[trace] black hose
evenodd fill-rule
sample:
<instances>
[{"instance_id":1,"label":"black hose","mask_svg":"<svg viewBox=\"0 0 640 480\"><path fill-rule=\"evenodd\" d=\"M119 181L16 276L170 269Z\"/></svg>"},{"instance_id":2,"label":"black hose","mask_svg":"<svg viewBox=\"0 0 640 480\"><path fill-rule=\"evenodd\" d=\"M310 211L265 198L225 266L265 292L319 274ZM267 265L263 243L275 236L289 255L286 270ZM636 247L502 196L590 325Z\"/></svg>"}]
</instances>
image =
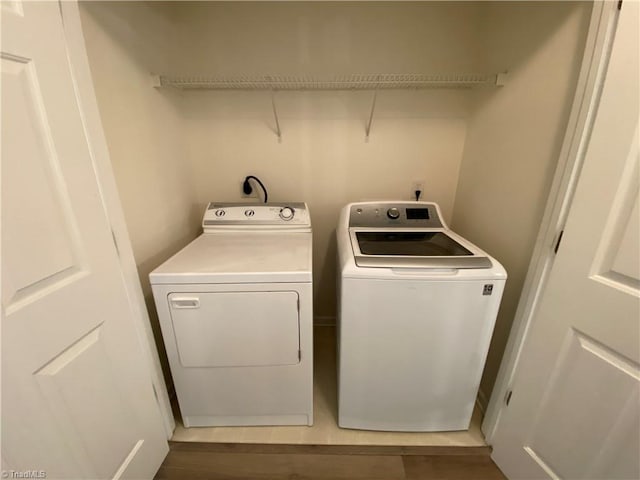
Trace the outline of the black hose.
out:
<instances>
[{"instance_id":1,"label":"black hose","mask_svg":"<svg viewBox=\"0 0 640 480\"><path fill-rule=\"evenodd\" d=\"M250 175L245 178L243 185L243 190L245 194L250 194L251 192L251 186L249 182L249 180L254 180L259 184L263 191L264 195L264 202L266 205L268 198L268 194L266 188L262 182L256 176Z\"/></svg>"}]
</instances>

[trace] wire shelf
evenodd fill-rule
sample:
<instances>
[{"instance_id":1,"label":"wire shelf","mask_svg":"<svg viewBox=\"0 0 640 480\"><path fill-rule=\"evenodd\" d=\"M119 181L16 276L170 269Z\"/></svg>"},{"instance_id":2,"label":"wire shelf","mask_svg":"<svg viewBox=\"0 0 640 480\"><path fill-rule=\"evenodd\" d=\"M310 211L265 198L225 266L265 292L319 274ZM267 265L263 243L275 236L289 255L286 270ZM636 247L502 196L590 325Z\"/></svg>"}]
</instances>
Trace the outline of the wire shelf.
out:
<instances>
[{"instance_id":1,"label":"wire shelf","mask_svg":"<svg viewBox=\"0 0 640 480\"><path fill-rule=\"evenodd\" d=\"M498 74L363 74L336 76L329 78L321 78L309 76L288 76L276 75L221 77L153 75L153 86L158 87L171 87L184 90L224 90L271 91L272 108L278 140L281 141L282 134L276 106L275 91L368 90L373 91L370 114L365 129L365 139L369 138L375 110L378 90L406 89L431 89L435 88L458 89L470 89L478 87L496 87L504 85L504 73Z\"/></svg>"},{"instance_id":2,"label":"wire shelf","mask_svg":"<svg viewBox=\"0 0 640 480\"><path fill-rule=\"evenodd\" d=\"M272 75L254 76L222 77L191 76L187 77L160 75L155 77L155 87L173 87L186 90L270 90L274 91L289 90L358 90L403 89L451 88L467 89L484 86L501 86L501 74L363 74L359 75L348 75L326 78Z\"/></svg>"}]
</instances>

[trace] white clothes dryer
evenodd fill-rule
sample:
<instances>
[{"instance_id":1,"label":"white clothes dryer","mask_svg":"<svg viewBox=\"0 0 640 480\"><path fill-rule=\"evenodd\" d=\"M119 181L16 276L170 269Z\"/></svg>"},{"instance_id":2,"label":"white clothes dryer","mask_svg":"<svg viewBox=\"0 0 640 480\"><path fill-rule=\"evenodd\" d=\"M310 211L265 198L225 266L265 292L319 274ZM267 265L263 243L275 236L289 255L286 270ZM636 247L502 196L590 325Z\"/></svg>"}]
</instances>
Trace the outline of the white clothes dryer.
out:
<instances>
[{"instance_id":1,"label":"white clothes dryer","mask_svg":"<svg viewBox=\"0 0 640 480\"><path fill-rule=\"evenodd\" d=\"M338 286L338 408L339 426L346 428L393 431L443 431L468 429L506 278L506 271L496 260L449 229L444 222L437 204L425 202L368 202L348 204L341 212L337 233L339 263Z\"/></svg>"},{"instance_id":2,"label":"white clothes dryer","mask_svg":"<svg viewBox=\"0 0 640 480\"><path fill-rule=\"evenodd\" d=\"M204 233L149 275L184 426L285 425L313 425L312 276L312 243L310 215L305 203L255 205L212 203L206 209L203 220Z\"/></svg>"}]
</instances>

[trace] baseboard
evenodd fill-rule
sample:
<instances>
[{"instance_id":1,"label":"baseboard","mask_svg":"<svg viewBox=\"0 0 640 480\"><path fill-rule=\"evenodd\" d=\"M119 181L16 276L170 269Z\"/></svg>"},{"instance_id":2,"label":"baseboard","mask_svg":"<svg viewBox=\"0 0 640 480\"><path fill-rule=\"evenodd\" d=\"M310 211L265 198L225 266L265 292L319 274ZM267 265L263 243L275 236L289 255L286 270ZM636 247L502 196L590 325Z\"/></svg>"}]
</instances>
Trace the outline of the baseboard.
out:
<instances>
[{"instance_id":1,"label":"baseboard","mask_svg":"<svg viewBox=\"0 0 640 480\"><path fill-rule=\"evenodd\" d=\"M491 446L412 446L390 445L335 445L313 444L304 445L300 444L249 444L202 442L187 442L169 441L170 451L216 453L250 453L273 454L284 454L369 455L421 455L454 456L458 455L489 456L491 452Z\"/></svg>"},{"instance_id":2,"label":"baseboard","mask_svg":"<svg viewBox=\"0 0 640 480\"><path fill-rule=\"evenodd\" d=\"M336 324L336 320L335 316L315 316L314 319L314 326L335 326Z\"/></svg>"}]
</instances>

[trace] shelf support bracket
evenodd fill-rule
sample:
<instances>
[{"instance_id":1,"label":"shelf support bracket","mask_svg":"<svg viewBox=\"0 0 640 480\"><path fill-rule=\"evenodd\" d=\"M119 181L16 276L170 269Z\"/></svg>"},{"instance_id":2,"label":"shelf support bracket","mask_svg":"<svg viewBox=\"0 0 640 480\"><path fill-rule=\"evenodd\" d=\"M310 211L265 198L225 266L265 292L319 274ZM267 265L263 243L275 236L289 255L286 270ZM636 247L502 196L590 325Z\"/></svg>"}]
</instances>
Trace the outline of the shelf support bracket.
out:
<instances>
[{"instance_id":1,"label":"shelf support bracket","mask_svg":"<svg viewBox=\"0 0 640 480\"><path fill-rule=\"evenodd\" d=\"M373 94L372 101L371 109L369 117L368 122L365 129L365 140L368 141L371 129L372 122L374 115L376 105L377 95L377 89L375 89Z\"/></svg>"},{"instance_id":2,"label":"shelf support bracket","mask_svg":"<svg viewBox=\"0 0 640 480\"><path fill-rule=\"evenodd\" d=\"M152 72L151 77L151 85L155 88L160 88L163 86L162 83L161 76L157 74L153 74Z\"/></svg>"},{"instance_id":3,"label":"shelf support bracket","mask_svg":"<svg viewBox=\"0 0 640 480\"><path fill-rule=\"evenodd\" d=\"M276 106L275 98L275 94L274 90L271 90L272 109L275 121L276 131L279 143L281 140L281 135L282 137Z\"/></svg>"}]
</instances>

